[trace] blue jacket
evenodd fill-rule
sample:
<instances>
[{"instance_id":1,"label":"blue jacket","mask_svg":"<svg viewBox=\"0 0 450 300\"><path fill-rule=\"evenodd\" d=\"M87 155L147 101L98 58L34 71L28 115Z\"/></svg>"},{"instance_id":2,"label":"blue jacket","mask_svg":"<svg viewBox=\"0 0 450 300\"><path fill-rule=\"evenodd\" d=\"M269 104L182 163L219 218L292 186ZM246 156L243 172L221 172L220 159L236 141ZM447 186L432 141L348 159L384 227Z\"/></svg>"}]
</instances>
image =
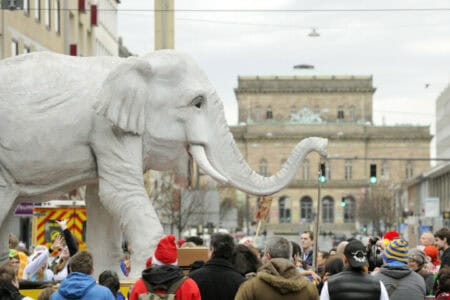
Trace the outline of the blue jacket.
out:
<instances>
[{"instance_id":1,"label":"blue jacket","mask_svg":"<svg viewBox=\"0 0 450 300\"><path fill-rule=\"evenodd\" d=\"M77 272L73 272L68 275L62 282L57 292L53 293L50 299L53 300L67 300L71 299L90 300L96 299L97 300L115 300L115 298L109 289L101 285L97 285L95 279L91 276L83 273Z\"/></svg>"}]
</instances>

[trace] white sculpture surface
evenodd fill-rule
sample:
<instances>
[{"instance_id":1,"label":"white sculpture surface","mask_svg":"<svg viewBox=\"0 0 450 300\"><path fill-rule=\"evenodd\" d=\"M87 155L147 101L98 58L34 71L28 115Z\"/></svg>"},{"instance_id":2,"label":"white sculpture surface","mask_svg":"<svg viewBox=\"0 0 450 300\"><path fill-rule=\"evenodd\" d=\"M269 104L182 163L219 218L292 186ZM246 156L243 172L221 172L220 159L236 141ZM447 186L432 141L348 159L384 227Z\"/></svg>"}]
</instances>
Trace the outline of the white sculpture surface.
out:
<instances>
[{"instance_id":1,"label":"white sculpture surface","mask_svg":"<svg viewBox=\"0 0 450 300\"><path fill-rule=\"evenodd\" d=\"M162 170L177 170L178 174L187 175L187 160L190 153L204 172L219 181L227 183L253 195L270 195L284 188L295 175L299 163L312 150L326 156L327 139L312 137L301 141L278 173L270 177L263 177L251 170L239 152L225 120L222 103L205 75L187 55L171 50L162 50L139 58L97 57L75 57L43 52L32 53L0 61L0 238L1 248L5 249L13 211L18 203L26 201L46 201L78 186L87 184L88 246L94 255L96 275L105 269L119 269L121 233L127 237L133 249L131 278L138 278L162 233L162 227L145 191L142 172L148 169Z\"/></svg>"}]
</instances>

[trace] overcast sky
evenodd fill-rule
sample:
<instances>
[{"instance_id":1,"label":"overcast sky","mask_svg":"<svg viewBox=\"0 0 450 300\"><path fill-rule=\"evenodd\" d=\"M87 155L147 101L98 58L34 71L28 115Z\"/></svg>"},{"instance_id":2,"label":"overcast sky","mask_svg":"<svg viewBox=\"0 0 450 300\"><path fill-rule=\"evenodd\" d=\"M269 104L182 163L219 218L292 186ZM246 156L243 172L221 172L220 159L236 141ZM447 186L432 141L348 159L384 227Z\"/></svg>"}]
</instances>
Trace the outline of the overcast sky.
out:
<instances>
[{"instance_id":1,"label":"overcast sky","mask_svg":"<svg viewBox=\"0 0 450 300\"><path fill-rule=\"evenodd\" d=\"M233 90L237 85L237 76L244 75L372 75L376 91L374 95L374 122L378 125L411 124L434 125L435 100L450 82L450 0L404 0L400 1L328 0L291 0L175 0L175 47L192 55L206 73L222 98L226 109L228 124L235 125L237 120L237 104ZM139 55L152 51L154 47L154 2L147 0L124 0L119 6L119 34L130 51ZM315 70L293 70L295 64L310 64L315 66ZM313 27L317 29L321 37L308 37ZM199 10L188 12L182 10Z\"/></svg>"}]
</instances>

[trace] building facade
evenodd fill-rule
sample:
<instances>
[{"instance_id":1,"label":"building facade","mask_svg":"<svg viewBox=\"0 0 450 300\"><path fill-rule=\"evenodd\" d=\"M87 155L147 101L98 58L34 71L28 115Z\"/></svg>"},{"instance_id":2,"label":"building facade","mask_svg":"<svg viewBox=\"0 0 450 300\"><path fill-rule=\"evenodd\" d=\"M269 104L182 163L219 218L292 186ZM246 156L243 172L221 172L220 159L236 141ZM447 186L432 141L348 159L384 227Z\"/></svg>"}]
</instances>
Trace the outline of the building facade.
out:
<instances>
[{"instance_id":1,"label":"building facade","mask_svg":"<svg viewBox=\"0 0 450 300\"><path fill-rule=\"evenodd\" d=\"M320 196L321 208L318 212L318 171L321 160L318 154L312 153L300 164L296 177L286 189L274 194L267 229L268 233L293 234L312 228L313 219L318 214L321 225L321 231L349 233L360 230L370 222L373 209L379 210L380 223L394 225L383 216L385 210L395 211L390 205L400 206L395 197L400 183L430 168L429 160L417 160L416 158L429 158L431 137L428 126L374 126L372 120L372 99L375 89L372 84L372 78L367 76L310 76L306 77L295 76L239 77L238 86L235 90L239 110L238 125L230 128L244 157L253 169L263 175L270 176L276 174L295 146L302 139L313 136L328 138L328 157L324 162L326 166L326 182L321 185ZM249 218L253 221L257 208L258 198L246 195L249 205ZM241 195L236 196L235 190L221 185L222 198L242 199ZM370 165L376 165L378 183L371 185L369 180ZM386 198L389 203L381 203Z\"/></svg>"},{"instance_id":2,"label":"building facade","mask_svg":"<svg viewBox=\"0 0 450 300\"><path fill-rule=\"evenodd\" d=\"M439 96L436 101L436 156L439 158L450 158L450 102L450 83L445 90Z\"/></svg>"},{"instance_id":3,"label":"building facade","mask_svg":"<svg viewBox=\"0 0 450 300\"><path fill-rule=\"evenodd\" d=\"M1 9L1 31L0 58L4 58L35 51L50 51L63 54L82 56L101 56L105 55L118 56L117 9L118 0L101 0L97 1L89 0L23 0L23 7L15 10Z\"/></svg>"}]
</instances>

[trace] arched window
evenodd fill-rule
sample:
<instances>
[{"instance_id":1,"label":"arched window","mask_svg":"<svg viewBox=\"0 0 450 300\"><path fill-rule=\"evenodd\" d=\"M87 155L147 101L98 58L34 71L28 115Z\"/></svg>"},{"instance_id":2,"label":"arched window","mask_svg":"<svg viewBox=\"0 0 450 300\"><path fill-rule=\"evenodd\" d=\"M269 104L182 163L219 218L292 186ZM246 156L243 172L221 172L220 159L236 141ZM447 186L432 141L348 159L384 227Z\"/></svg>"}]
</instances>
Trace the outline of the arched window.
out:
<instances>
[{"instance_id":1,"label":"arched window","mask_svg":"<svg viewBox=\"0 0 450 300\"><path fill-rule=\"evenodd\" d=\"M259 174L265 176L267 176L268 172L268 164L266 159L264 158L260 160L259 167Z\"/></svg>"},{"instance_id":2,"label":"arched window","mask_svg":"<svg viewBox=\"0 0 450 300\"><path fill-rule=\"evenodd\" d=\"M310 172L310 164L308 159L304 159L302 165L302 176L303 180L309 180Z\"/></svg>"},{"instance_id":3,"label":"arched window","mask_svg":"<svg viewBox=\"0 0 450 300\"><path fill-rule=\"evenodd\" d=\"M340 120L344 120L344 110L343 106L338 106L337 114L337 118L338 122Z\"/></svg>"},{"instance_id":4,"label":"arched window","mask_svg":"<svg viewBox=\"0 0 450 300\"><path fill-rule=\"evenodd\" d=\"M279 213L279 223L290 223L291 221L291 202L289 198L290 197L285 196L281 196L278 201Z\"/></svg>"},{"instance_id":5,"label":"arched window","mask_svg":"<svg viewBox=\"0 0 450 300\"><path fill-rule=\"evenodd\" d=\"M273 115L271 106L268 106L267 108L266 115L266 119L273 119Z\"/></svg>"},{"instance_id":6,"label":"arched window","mask_svg":"<svg viewBox=\"0 0 450 300\"><path fill-rule=\"evenodd\" d=\"M405 167L405 172L406 178L412 178L414 174L414 167L412 161L407 161Z\"/></svg>"},{"instance_id":7,"label":"arched window","mask_svg":"<svg viewBox=\"0 0 450 300\"><path fill-rule=\"evenodd\" d=\"M325 223L334 223L334 200L330 197L326 196L328 197L323 198L322 203L322 222Z\"/></svg>"},{"instance_id":8,"label":"arched window","mask_svg":"<svg viewBox=\"0 0 450 300\"><path fill-rule=\"evenodd\" d=\"M313 209L312 205L312 201L311 197L307 196L305 196L301 198L300 203L300 214L302 223L308 223L313 221L313 217L312 210Z\"/></svg>"},{"instance_id":9,"label":"arched window","mask_svg":"<svg viewBox=\"0 0 450 300\"><path fill-rule=\"evenodd\" d=\"M344 166L345 170L344 171L344 176L345 180L351 180L352 178L352 161L350 160L346 160Z\"/></svg>"},{"instance_id":10,"label":"arched window","mask_svg":"<svg viewBox=\"0 0 450 300\"><path fill-rule=\"evenodd\" d=\"M344 223L354 223L355 221L355 210L356 212L355 200L352 196L348 196L345 198L344 215Z\"/></svg>"}]
</instances>

